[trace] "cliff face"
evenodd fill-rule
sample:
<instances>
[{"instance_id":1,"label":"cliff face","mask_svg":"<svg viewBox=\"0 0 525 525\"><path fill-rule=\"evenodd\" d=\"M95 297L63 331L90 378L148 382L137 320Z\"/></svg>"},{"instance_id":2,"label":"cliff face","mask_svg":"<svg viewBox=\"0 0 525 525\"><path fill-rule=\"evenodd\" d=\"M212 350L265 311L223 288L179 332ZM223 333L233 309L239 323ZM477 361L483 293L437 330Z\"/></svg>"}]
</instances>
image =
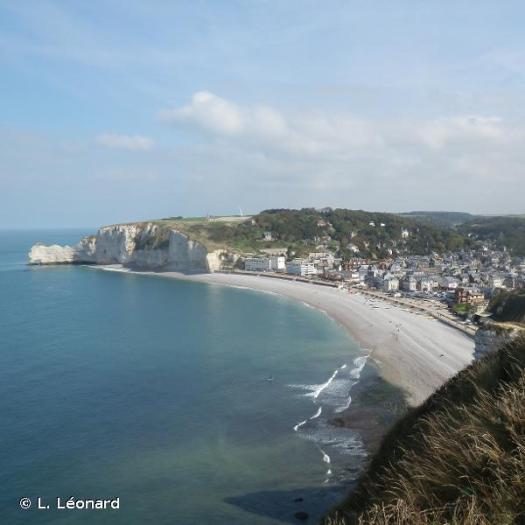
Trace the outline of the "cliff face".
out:
<instances>
[{"instance_id":1,"label":"cliff face","mask_svg":"<svg viewBox=\"0 0 525 525\"><path fill-rule=\"evenodd\" d=\"M39 243L33 246L28 255L30 264L71 264L77 263L100 264L119 264L140 269L161 269L188 272L199 271L203 272L220 270L225 252L220 250L209 252L204 245L192 240L185 235L175 230L166 229L152 223L138 223L104 227L98 230L96 236L85 237L76 246L46 246Z\"/></svg>"}]
</instances>

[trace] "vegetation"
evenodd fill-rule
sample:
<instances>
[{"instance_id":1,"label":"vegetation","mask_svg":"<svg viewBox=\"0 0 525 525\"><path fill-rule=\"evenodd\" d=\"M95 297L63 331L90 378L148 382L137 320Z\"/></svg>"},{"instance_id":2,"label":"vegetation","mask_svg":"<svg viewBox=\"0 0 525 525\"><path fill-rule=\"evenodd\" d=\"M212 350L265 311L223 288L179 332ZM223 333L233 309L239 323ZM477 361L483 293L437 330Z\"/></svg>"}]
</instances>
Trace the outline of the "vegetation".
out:
<instances>
[{"instance_id":1,"label":"vegetation","mask_svg":"<svg viewBox=\"0 0 525 525\"><path fill-rule=\"evenodd\" d=\"M359 257L383 258L390 255L416 254L423 255L438 252L455 251L473 246L477 241L494 243L498 247L506 246L514 255L525 255L525 218L514 216L488 218L453 212L412 212L405 214L377 213L358 210L304 208L299 210L283 209L266 210L252 217L236 217L211 219L204 217L189 218L171 217L154 222L168 229L175 228L211 249L226 248L245 253L257 253L268 248L280 248L298 256L325 247L344 258ZM160 239L158 246L162 246L166 239Z\"/></svg>"},{"instance_id":2,"label":"vegetation","mask_svg":"<svg viewBox=\"0 0 525 525\"><path fill-rule=\"evenodd\" d=\"M469 239L446 226L437 225L393 214L341 209L325 209L320 211L310 207L299 210L277 209L267 210L244 220L239 217L234 217L229 220L209 220L205 218L184 219L177 217L160 220L157 224L171 228L175 228L213 249L228 247L238 251L255 253L268 248L284 248L298 256L316 250L318 246L325 246L345 258L349 258L357 254L362 257L384 257L391 254L403 253L426 254L436 251L456 250L469 245Z\"/></svg>"},{"instance_id":3,"label":"vegetation","mask_svg":"<svg viewBox=\"0 0 525 525\"><path fill-rule=\"evenodd\" d=\"M415 211L401 214L399 216L411 218L423 221L424 220L433 223L445 226L455 226L471 220L475 218L475 216L468 213L460 212L442 212Z\"/></svg>"},{"instance_id":4,"label":"vegetation","mask_svg":"<svg viewBox=\"0 0 525 525\"><path fill-rule=\"evenodd\" d=\"M512 322L525 324L525 290L517 290L512 292L502 291L491 301L488 308L491 313L494 320L501 322Z\"/></svg>"},{"instance_id":5,"label":"vegetation","mask_svg":"<svg viewBox=\"0 0 525 525\"><path fill-rule=\"evenodd\" d=\"M471 307L469 304L455 304L452 310L458 314L463 315L469 314Z\"/></svg>"},{"instance_id":6,"label":"vegetation","mask_svg":"<svg viewBox=\"0 0 525 525\"><path fill-rule=\"evenodd\" d=\"M356 489L340 507L331 512L323 521L324 525L381 524L427 525L434 524L466 525L525 524L525 338L520 338L473 364L450 380L421 406L408 414L389 432Z\"/></svg>"},{"instance_id":7,"label":"vegetation","mask_svg":"<svg viewBox=\"0 0 525 525\"><path fill-rule=\"evenodd\" d=\"M151 233L138 239L136 247L139 249L159 249L168 248L170 235L170 230L161 228L156 231L154 235Z\"/></svg>"},{"instance_id":8,"label":"vegetation","mask_svg":"<svg viewBox=\"0 0 525 525\"><path fill-rule=\"evenodd\" d=\"M478 239L484 241L493 241L501 248L505 247L510 250L514 255L525 256L525 218L517 216L507 216L505 217L492 217L478 218L458 226L458 233L469 236L474 239Z\"/></svg>"}]
</instances>

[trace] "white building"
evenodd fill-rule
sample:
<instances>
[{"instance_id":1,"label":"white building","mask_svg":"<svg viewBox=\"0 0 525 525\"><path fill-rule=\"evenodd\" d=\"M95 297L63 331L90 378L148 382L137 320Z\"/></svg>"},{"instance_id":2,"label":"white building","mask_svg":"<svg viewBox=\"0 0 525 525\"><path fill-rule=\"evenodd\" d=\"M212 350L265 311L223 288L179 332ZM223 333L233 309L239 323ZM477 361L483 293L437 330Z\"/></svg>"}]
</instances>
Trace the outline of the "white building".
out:
<instances>
[{"instance_id":1,"label":"white building","mask_svg":"<svg viewBox=\"0 0 525 525\"><path fill-rule=\"evenodd\" d=\"M286 258L283 256L273 256L271 257L270 258L270 266L272 271L277 272L282 272L286 271Z\"/></svg>"},{"instance_id":2,"label":"white building","mask_svg":"<svg viewBox=\"0 0 525 525\"><path fill-rule=\"evenodd\" d=\"M399 290L399 279L391 274L386 274L384 275L382 285L383 291L387 292L391 291L395 291Z\"/></svg>"},{"instance_id":3,"label":"white building","mask_svg":"<svg viewBox=\"0 0 525 525\"><path fill-rule=\"evenodd\" d=\"M456 278L447 276L446 276L441 279L441 284L440 282L441 288L442 288L446 290L455 290L458 286L459 282Z\"/></svg>"},{"instance_id":4,"label":"white building","mask_svg":"<svg viewBox=\"0 0 525 525\"><path fill-rule=\"evenodd\" d=\"M253 257L245 259L245 271L263 272L268 271L282 272L286 270L286 258L283 256L272 256L270 257Z\"/></svg>"},{"instance_id":5,"label":"white building","mask_svg":"<svg viewBox=\"0 0 525 525\"><path fill-rule=\"evenodd\" d=\"M503 287L504 281L504 276L500 275L491 275L489 278L489 285L492 289L496 288L500 288Z\"/></svg>"},{"instance_id":6,"label":"white building","mask_svg":"<svg viewBox=\"0 0 525 525\"><path fill-rule=\"evenodd\" d=\"M286 264L286 269L287 273L294 275L305 276L316 275L317 271L313 263L303 259L294 259Z\"/></svg>"},{"instance_id":7,"label":"white building","mask_svg":"<svg viewBox=\"0 0 525 525\"><path fill-rule=\"evenodd\" d=\"M252 257L250 258L246 258L244 264L245 270L248 271L262 272L271 270L271 259L267 257Z\"/></svg>"}]
</instances>

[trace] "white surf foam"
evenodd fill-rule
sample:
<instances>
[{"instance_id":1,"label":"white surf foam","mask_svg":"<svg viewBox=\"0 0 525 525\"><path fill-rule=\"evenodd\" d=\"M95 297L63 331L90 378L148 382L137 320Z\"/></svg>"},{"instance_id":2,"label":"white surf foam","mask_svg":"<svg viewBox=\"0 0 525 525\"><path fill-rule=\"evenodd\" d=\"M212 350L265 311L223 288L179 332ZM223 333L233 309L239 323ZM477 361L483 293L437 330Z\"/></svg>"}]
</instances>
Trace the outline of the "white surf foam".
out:
<instances>
[{"instance_id":1,"label":"white surf foam","mask_svg":"<svg viewBox=\"0 0 525 525\"><path fill-rule=\"evenodd\" d=\"M367 354L366 356L362 356L355 359L354 359L353 363L355 367L354 367L350 373L351 377L358 379L360 376L361 372L366 364L367 360L369 356Z\"/></svg>"},{"instance_id":2,"label":"white surf foam","mask_svg":"<svg viewBox=\"0 0 525 525\"><path fill-rule=\"evenodd\" d=\"M327 382L319 386L311 395L312 395L314 399L317 399L322 392L330 385L337 375L339 371L337 368Z\"/></svg>"},{"instance_id":3,"label":"white surf foam","mask_svg":"<svg viewBox=\"0 0 525 525\"><path fill-rule=\"evenodd\" d=\"M352 400L351 396L349 395L347 399L347 402L342 406L338 407L335 411L336 413L340 413L346 410L350 407Z\"/></svg>"},{"instance_id":4,"label":"white surf foam","mask_svg":"<svg viewBox=\"0 0 525 525\"><path fill-rule=\"evenodd\" d=\"M323 450L321 448L319 449L322 454L323 458L323 462L330 464L331 462L330 456Z\"/></svg>"},{"instance_id":5,"label":"white surf foam","mask_svg":"<svg viewBox=\"0 0 525 525\"><path fill-rule=\"evenodd\" d=\"M316 413L308 419L311 420L318 418L321 415L322 411L322 407L320 406Z\"/></svg>"},{"instance_id":6,"label":"white surf foam","mask_svg":"<svg viewBox=\"0 0 525 525\"><path fill-rule=\"evenodd\" d=\"M303 426L307 423L308 420L304 420L294 426L293 429L296 432Z\"/></svg>"}]
</instances>

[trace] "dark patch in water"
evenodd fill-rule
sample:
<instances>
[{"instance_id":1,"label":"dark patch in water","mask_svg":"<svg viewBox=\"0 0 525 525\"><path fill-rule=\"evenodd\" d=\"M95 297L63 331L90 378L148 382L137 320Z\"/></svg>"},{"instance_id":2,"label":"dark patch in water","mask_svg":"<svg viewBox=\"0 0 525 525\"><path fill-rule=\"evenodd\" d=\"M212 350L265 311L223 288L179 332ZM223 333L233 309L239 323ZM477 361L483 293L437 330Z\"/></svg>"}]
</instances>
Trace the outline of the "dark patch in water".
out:
<instances>
[{"instance_id":1,"label":"dark patch in water","mask_svg":"<svg viewBox=\"0 0 525 525\"><path fill-rule=\"evenodd\" d=\"M226 498L226 502L248 512L283 522L295 524L300 523L295 515L300 512L308 513L307 523L317 523L327 510L321 510L330 508L337 504L352 485L325 487L309 487L285 491L262 491Z\"/></svg>"}]
</instances>

